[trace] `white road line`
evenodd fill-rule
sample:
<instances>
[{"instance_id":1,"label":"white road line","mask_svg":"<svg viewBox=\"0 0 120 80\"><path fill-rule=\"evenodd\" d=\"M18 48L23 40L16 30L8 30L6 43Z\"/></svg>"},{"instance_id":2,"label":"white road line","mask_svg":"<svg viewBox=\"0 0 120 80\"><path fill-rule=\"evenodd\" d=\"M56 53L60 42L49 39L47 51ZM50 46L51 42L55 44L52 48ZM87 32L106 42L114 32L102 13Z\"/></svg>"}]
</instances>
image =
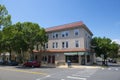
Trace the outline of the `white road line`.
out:
<instances>
[{"instance_id":1,"label":"white road line","mask_svg":"<svg viewBox=\"0 0 120 80\"><path fill-rule=\"evenodd\" d=\"M102 68L103 71L105 68Z\"/></svg>"},{"instance_id":2,"label":"white road line","mask_svg":"<svg viewBox=\"0 0 120 80\"><path fill-rule=\"evenodd\" d=\"M82 80L88 80L86 78L82 78L70 76L67 76L67 78L75 79Z\"/></svg>"},{"instance_id":3,"label":"white road line","mask_svg":"<svg viewBox=\"0 0 120 80\"><path fill-rule=\"evenodd\" d=\"M51 75L47 75L47 76L40 78L35 79L38 80L44 79L48 77L51 77Z\"/></svg>"},{"instance_id":4,"label":"white road line","mask_svg":"<svg viewBox=\"0 0 120 80\"><path fill-rule=\"evenodd\" d=\"M114 70L118 71L120 69L117 68Z\"/></svg>"},{"instance_id":5,"label":"white road line","mask_svg":"<svg viewBox=\"0 0 120 80\"><path fill-rule=\"evenodd\" d=\"M81 77L79 76L84 77L91 77L87 75L71 75L74 76L78 76Z\"/></svg>"},{"instance_id":6,"label":"white road line","mask_svg":"<svg viewBox=\"0 0 120 80\"><path fill-rule=\"evenodd\" d=\"M64 80L66 79L62 79L60 80Z\"/></svg>"},{"instance_id":7,"label":"white road line","mask_svg":"<svg viewBox=\"0 0 120 80\"><path fill-rule=\"evenodd\" d=\"M111 70L111 68L108 68L108 70Z\"/></svg>"},{"instance_id":8,"label":"white road line","mask_svg":"<svg viewBox=\"0 0 120 80\"><path fill-rule=\"evenodd\" d=\"M46 77L51 77L51 75L47 75Z\"/></svg>"}]
</instances>

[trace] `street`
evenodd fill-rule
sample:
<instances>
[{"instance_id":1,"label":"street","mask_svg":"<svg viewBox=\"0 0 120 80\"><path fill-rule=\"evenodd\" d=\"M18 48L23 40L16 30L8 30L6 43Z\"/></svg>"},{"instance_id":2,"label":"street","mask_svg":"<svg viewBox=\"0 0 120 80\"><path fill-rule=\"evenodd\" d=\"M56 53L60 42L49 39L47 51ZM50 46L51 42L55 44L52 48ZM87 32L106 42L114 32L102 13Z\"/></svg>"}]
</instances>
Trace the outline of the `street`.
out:
<instances>
[{"instance_id":1,"label":"street","mask_svg":"<svg viewBox=\"0 0 120 80\"><path fill-rule=\"evenodd\" d=\"M119 77L120 71L120 67L115 65L108 67L91 68L86 68L88 67L82 68L43 68L45 67L41 68L24 68L17 66L19 67L11 66L0 66L0 80L120 80L120 75Z\"/></svg>"}]
</instances>

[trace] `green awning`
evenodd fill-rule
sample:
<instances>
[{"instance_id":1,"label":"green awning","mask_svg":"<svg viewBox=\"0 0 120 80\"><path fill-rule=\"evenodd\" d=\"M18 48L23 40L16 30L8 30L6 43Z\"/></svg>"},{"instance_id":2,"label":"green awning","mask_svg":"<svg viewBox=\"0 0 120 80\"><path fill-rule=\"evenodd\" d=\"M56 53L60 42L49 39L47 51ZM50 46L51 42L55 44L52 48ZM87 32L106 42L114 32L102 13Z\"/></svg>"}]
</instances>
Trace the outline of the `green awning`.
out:
<instances>
[{"instance_id":1,"label":"green awning","mask_svg":"<svg viewBox=\"0 0 120 80\"><path fill-rule=\"evenodd\" d=\"M78 55L78 53L76 52L72 52L68 53L64 53L64 55Z\"/></svg>"},{"instance_id":2,"label":"green awning","mask_svg":"<svg viewBox=\"0 0 120 80\"><path fill-rule=\"evenodd\" d=\"M78 52L78 55L85 55L85 52Z\"/></svg>"},{"instance_id":3,"label":"green awning","mask_svg":"<svg viewBox=\"0 0 120 80\"><path fill-rule=\"evenodd\" d=\"M90 55L90 52L85 52L86 55Z\"/></svg>"},{"instance_id":4,"label":"green awning","mask_svg":"<svg viewBox=\"0 0 120 80\"><path fill-rule=\"evenodd\" d=\"M90 55L90 52L70 52L68 53L64 53L64 55Z\"/></svg>"}]
</instances>

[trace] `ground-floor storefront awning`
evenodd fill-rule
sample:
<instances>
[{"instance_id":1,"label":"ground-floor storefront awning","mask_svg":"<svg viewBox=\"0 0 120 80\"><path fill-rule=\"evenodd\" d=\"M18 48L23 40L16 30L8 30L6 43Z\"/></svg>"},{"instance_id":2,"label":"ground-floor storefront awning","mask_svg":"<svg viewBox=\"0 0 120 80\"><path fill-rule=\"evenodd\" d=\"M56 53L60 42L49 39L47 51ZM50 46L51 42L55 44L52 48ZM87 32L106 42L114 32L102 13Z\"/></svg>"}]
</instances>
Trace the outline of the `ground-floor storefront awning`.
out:
<instances>
[{"instance_id":1,"label":"ground-floor storefront awning","mask_svg":"<svg viewBox=\"0 0 120 80\"><path fill-rule=\"evenodd\" d=\"M64 53L64 55L89 55L91 53L87 52L71 52L67 53Z\"/></svg>"}]
</instances>

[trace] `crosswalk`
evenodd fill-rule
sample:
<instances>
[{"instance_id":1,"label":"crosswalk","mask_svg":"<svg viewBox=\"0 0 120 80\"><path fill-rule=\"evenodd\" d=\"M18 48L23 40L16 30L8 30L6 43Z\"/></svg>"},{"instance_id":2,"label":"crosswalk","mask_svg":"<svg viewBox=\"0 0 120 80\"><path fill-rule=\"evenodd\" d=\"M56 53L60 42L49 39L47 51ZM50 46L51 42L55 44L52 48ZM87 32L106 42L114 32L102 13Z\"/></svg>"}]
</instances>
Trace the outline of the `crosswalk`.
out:
<instances>
[{"instance_id":1,"label":"crosswalk","mask_svg":"<svg viewBox=\"0 0 120 80\"><path fill-rule=\"evenodd\" d=\"M85 70L81 70L75 71L77 70L71 70L63 73L62 71L62 75L60 71L60 73L55 73L57 74L47 76L43 78L39 78L35 80L87 80L87 78L88 78L95 73L98 69L83 69ZM74 71L74 72L73 73L73 71ZM64 73L65 73L65 74L64 75ZM66 74L67 74L67 75L66 76Z\"/></svg>"},{"instance_id":2,"label":"crosswalk","mask_svg":"<svg viewBox=\"0 0 120 80\"><path fill-rule=\"evenodd\" d=\"M82 70L70 69L66 71L57 72L57 73L49 75L43 78L39 78L35 80L90 80L88 79L92 77L90 76L94 76L95 73L101 71L108 71L108 72L112 70L113 71L120 71L120 68L114 67L116 68L110 67L106 68L102 67L102 68L93 69L89 69L87 68Z\"/></svg>"},{"instance_id":3,"label":"crosswalk","mask_svg":"<svg viewBox=\"0 0 120 80\"><path fill-rule=\"evenodd\" d=\"M82 71L78 71L77 73L70 75L72 76L67 76L67 79L64 80L87 80L87 78L88 78L94 74L97 70L98 69L86 69Z\"/></svg>"},{"instance_id":4,"label":"crosswalk","mask_svg":"<svg viewBox=\"0 0 120 80\"><path fill-rule=\"evenodd\" d=\"M118 68L101 68L101 70L110 70L119 71L120 69Z\"/></svg>"}]
</instances>

